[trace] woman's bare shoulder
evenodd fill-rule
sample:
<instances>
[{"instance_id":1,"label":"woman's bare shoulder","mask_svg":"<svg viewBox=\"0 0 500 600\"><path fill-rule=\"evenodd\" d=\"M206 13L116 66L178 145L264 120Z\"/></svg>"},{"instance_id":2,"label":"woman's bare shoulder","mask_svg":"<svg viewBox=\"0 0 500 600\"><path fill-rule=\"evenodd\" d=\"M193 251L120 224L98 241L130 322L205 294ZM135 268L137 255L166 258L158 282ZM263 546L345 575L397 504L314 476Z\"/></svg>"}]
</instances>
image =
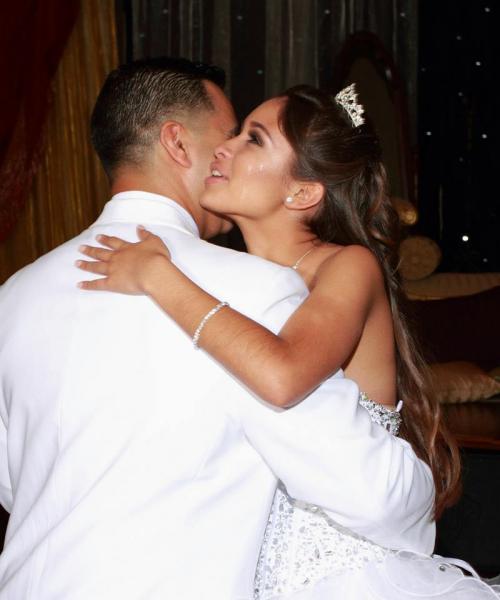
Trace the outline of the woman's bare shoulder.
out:
<instances>
[{"instance_id":1,"label":"woman's bare shoulder","mask_svg":"<svg viewBox=\"0 0 500 600\"><path fill-rule=\"evenodd\" d=\"M325 253L324 259L318 267L316 275L316 283L334 282L338 279L345 280L346 278L353 283L357 283L361 282L368 283L383 284L383 275L382 268L378 259L370 249L360 245L349 245L345 246L333 245L329 245L328 249Z\"/></svg>"}]
</instances>

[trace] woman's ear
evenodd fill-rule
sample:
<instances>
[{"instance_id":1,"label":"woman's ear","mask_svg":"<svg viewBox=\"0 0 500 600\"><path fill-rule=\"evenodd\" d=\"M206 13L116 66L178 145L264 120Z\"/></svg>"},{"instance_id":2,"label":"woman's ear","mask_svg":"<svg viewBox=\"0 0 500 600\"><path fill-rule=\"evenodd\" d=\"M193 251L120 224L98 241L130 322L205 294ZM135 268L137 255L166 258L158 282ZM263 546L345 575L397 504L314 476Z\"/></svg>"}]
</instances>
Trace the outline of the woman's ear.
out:
<instances>
[{"instance_id":1,"label":"woman's ear","mask_svg":"<svg viewBox=\"0 0 500 600\"><path fill-rule=\"evenodd\" d=\"M318 206L325 194L325 189L322 183L316 182L302 182L298 191L293 194L293 196L289 196L292 200L287 200L285 204L288 209L305 210Z\"/></svg>"},{"instance_id":2,"label":"woman's ear","mask_svg":"<svg viewBox=\"0 0 500 600\"><path fill-rule=\"evenodd\" d=\"M163 148L175 162L184 167L188 168L192 166L192 162L186 147L186 142L187 132L185 128L181 123L174 121L165 121L160 130L160 143Z\"/></svg>"}]
</instances>

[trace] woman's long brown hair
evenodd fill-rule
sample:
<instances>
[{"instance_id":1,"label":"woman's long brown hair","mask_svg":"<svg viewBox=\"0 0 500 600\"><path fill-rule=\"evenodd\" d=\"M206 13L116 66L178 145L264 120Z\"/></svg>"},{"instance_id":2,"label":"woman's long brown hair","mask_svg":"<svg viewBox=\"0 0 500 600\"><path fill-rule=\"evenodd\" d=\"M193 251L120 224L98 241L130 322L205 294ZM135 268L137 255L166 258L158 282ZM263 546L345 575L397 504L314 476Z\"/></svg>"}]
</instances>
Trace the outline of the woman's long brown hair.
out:
<instances>
[{"instance_id":1,"label":"woman's long brown hair","mask_svg":"<svg viewBox=\"0 0 500 600\"><path fill-rule=\"evenodd\" d=\"M299 181L313 181L322 183L326 190L321 207L309 224L312 231L323 241L344 245L357 244L367 247L378 259L383 272L392 314L396 354L398 398L403 401L401 436L411 444L418 456L430 466L436 487L435 516L439 517L444 509L455 502L460 492L460 457L456 443L443 422L440 407L430 390L427 367L414 337L404 310L404 302L398 270L399 219L387 193L387 178L382 161L379 141L369 123L354 127L348 114L329 94L309 86L297 86L286 91L282 96L286 99L280 117L280 127L295 152L295 160L291 170L292 176Z\"/></svg>"}]
</instances>

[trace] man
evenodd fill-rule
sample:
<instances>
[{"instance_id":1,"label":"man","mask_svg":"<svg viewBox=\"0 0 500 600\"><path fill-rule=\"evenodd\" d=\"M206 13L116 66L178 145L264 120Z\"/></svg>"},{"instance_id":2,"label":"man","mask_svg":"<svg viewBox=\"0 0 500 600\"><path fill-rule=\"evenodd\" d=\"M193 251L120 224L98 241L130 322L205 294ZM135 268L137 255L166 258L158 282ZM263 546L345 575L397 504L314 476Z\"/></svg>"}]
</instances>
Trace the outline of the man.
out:
<instances>
[{"instance_id":1,"label":"man","mask_svg":"<svg viewBox=\"0 0 500 600\"><path fill-rule=\"evenodd\" d=\"M347 493L341 494L337 479L349 472L332 439L331 423L338 417L338 405L348 406L351 416L356 413L358 390L354 383L339 378L337 390L326 399L316 395L284 414L273 412L248 393L205 354L194 350L192 343L148 298L84 292L76 287L81 274L74 266L80 244L92 243L99 232L135 240L135 226L140 223L164 238L176 262L201 286L276 332L308 293L299 277L290 269L201 241L225 228L222 220L201 210L197 201L208 173L213 149L236 127L232 107L208 72L187 62L156 59L124 66L108 76L92 116L92 140L109 176L113 197L91 228L12 277L0 291L0 499L11 514L4 552L0 558L0 600L100 600L123 599L250 600L255 565L278 476L297 497L336 510L342 523ZM378 520L387 509L395 530L414 526L399 518L400 504L413 517L408 487L414 484L431 500L432 488L426 468L400 444L393 447L390 437L381 429L371 436L390 458L390 465L367 472L367 490L376 470L384 486L403 461L407 465L404 486L386 486L397 490L385 507L374 505L368 494L356 499L357 512L349 511L354 524L372 510ZM415 527L415 545L428 544L433 531ZM369 438L370 418L363 414L355 418Z\"/></svg>"}]
</instances>

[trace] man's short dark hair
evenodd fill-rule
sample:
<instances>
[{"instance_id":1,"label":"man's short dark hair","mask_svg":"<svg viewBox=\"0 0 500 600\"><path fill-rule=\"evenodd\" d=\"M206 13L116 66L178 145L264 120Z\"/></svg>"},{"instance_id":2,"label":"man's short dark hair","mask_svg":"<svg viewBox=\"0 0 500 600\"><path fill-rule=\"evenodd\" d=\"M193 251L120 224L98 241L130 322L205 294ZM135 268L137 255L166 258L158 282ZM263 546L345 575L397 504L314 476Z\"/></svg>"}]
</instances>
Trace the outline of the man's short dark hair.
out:
<instances>
[{"instance_id":1,"label":"man's short dark hair","mask_svg":"<svg viewBox=\"0 0 500 600\"><path fill-rule=\"evenodd\" d=\"M166 119L178 117L185 114L214 108L203 82L209 80L222 88L225 82L224 71L215 66L192 62L186 59L165 57L139 60L122 65L109 74L100 92L91 116L91 137L93 145L109 178L121 164L139 164L158 131L160 126Z\"/></svg>"}]
</instances>

